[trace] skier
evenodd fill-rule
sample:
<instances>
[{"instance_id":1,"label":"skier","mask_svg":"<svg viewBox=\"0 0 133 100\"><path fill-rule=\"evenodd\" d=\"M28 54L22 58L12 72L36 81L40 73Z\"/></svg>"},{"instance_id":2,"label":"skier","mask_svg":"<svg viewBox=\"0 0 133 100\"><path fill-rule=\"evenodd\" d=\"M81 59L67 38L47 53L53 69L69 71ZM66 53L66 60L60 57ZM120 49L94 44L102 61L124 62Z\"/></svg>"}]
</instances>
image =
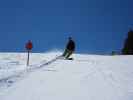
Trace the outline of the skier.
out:
<instances>
[{"instance_id":1,"label":"skier","mask_svg":"<svg viewBox=\"0 0 133 100\"><path fill-rule=\"evenodd\" d=\"M66 59L70 59L69 58L75 50L75 43L73 39L71 38L73 37L69 37L68 39L68 43L67 44L64 52L62 56L66 58Z\"/></svg>"}]
</instances>

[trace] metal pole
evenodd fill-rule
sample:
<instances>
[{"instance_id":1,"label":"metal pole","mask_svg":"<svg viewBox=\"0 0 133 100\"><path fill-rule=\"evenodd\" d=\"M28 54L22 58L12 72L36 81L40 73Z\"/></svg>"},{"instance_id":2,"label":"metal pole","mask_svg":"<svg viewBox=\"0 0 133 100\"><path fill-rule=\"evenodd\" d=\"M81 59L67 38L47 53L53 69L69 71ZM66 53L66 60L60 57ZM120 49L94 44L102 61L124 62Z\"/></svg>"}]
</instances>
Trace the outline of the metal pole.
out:
<instances>
[{"instance_id":1,"label":"metal pole","mask_svg":"<svg viewBox=\"0 0 133 100\"><path fill-rule=\"evenodd\" d=\"M29 66L29 58L30 50L28 50L28 55L27 62L27 66Z\"/></svg>"}]
</instances>

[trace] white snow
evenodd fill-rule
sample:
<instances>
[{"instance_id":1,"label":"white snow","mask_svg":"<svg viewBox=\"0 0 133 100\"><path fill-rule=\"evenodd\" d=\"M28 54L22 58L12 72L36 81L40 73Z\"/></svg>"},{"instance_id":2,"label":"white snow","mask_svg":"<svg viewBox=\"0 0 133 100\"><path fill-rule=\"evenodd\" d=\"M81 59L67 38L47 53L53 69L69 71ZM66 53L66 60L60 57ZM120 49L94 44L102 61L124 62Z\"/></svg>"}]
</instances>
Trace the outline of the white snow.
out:
<instances>
[{"instance_id":1,"label":"white snow","mask_svg":"<svg viewBox=\"0 0 133 100\"><path fill-rule=\"evenodd\" d=\"M32 53L30 56L30 65L28 68L26 65L26 60L27 56L26 53L0 53L0 100L133 100L133 56L121 56L123 55L115 56L96 55L74 54L73 56L74 60L70 60L54 59L62 52L51 52L49 53Z\"/></svg>"}]
</instances>

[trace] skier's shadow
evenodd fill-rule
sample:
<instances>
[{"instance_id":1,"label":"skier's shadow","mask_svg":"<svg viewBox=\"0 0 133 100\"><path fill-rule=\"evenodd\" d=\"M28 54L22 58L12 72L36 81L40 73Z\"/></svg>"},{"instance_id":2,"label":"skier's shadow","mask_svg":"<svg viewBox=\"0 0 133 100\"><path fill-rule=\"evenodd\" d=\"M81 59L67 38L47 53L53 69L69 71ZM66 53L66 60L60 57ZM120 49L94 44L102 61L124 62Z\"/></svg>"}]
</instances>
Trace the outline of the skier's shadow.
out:
<instances>
[{"instance_id":1,"label":"skier's shadow","mask_svg":"<svg viewBox=\"0 0 133 100\"><path fill-rule=\"evenodd\" d=\"M47 66L51 64L60 58L62 56L57 56L57 57L51 60L40 65L33 68L31 67L30 71L31 70L39 69L45 66Z\"/></svg>"},{"instance_id":2,"label":"skier's shadow","mask_svg":"<svg viewBox=\"0 0 133 100\"><path fill-rule=\"evenodd\" d=\"M40 65L39 67L43 67L44 66L49 65L54 62L60 58L60 56L57 56L57 57L45 63Z\"/></svg>"}]
</instances>

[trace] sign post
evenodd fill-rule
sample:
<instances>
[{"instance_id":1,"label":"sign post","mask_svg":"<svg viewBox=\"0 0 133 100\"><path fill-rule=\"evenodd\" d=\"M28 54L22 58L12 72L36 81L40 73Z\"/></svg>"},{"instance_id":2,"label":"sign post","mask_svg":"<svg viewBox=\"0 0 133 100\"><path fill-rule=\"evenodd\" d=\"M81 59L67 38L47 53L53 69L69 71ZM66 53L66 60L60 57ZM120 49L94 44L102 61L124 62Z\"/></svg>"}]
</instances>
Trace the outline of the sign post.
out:
<instances>
[{"instance_id":1,"label":"sign post","mask_svg":"<svg viewBox=\"0 0 133 100\"><path fill-rule=\"evenodd\" d=\"M29 59L30 51L28 49L28 55L27 62L27 66L29 66Z\"/></svg>"},{"instance_id":2,"label":"sign post","mask_svg":"<svg viewBox=\"0 0 133 100\"><path fill-rule=\"evenodd\" d=\"M27 54L28 52L27 62L27 66L29 66L30 56L30 51L32 50L33 46L32 42L31 41L30 39L26 44Z\"/></svg>"}]
</instances>

